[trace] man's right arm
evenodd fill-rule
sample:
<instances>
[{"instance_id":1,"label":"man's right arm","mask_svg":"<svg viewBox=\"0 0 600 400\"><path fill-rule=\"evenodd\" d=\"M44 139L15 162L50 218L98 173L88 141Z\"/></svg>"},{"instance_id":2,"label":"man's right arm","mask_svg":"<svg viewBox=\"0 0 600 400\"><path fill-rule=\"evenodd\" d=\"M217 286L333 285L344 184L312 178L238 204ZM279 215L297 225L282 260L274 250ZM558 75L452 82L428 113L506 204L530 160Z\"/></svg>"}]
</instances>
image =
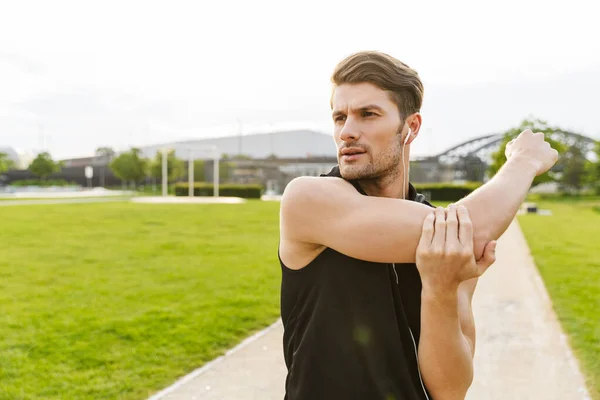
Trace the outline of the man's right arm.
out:
<instances>
[{"instance_id":1,"label":"man's right arm","mask_svg":"<svg viewBox=\"0 0 600 400\"><path fill-rule=\"evenodd\" d=\"M300 177L288 184L282 199L280 218L282 241L320 245L328 247L354 258L375 262L390 263L414 263L416 258L416 250L421 234L424 218L432 210L428 206L412 201L360 195L352 185L340 178L326 178ZM496 239L506 230L529 189L534 177L554 164L556 159L543 144L543 137L537 136L532 141L530 135L525 135L524 139L519 142L519 149L514 156L510 157L494 178L458 203L467 206L473 225L474 254L479 258L488 242Z\"/></svg>"}]
</instances>

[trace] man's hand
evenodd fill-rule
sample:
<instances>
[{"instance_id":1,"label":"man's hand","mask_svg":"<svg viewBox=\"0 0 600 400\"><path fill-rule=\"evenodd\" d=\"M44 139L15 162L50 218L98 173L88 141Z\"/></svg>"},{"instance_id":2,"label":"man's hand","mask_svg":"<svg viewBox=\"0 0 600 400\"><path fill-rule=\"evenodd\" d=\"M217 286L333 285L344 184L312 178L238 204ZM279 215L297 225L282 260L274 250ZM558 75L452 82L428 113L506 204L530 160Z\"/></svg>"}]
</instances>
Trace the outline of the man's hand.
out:
<instances>
[{"instance_id":1,"label":"man's hand","mask_svg":"<svg viewBox=\"0 0 600 400\"><path fill-rule=\"evenodd\" d=\"M416 255L416 262L423 284L421 295L421 332L418 357L424 383L435 399L463 400L472 382L473 374L474 336L474 332L464 332L461 323L461 297L459 290L459 283L481 276L495 260L495 240L486 244L483 257L477 263L473 253L473 230L467 209L463 206L450 205L448 209L438 208L426 217ZM470 311L470 304L463 302L463 306Z\"/></svg>"},{"instance_id":2,"label":"man's hand","mask_svg":"<svg viewBox=\"0 0 600 400\"><path fill-rule=\"evenodd\" d=\"M549 170L558 160L558 152L550 146L550 144L544 140L544 133L534 133L528 129L520 133L517 138L512 140L507 144L505 152L507 159L514 157L521 158L530 162L535 165L537 171L535 176L539 176Z\"/></svg>"},{"instance_id":3,"label":"man's hand","mask_svg":"<svg viewBox=\"0 0 600 400\"><path fill-rule=\"evenodd\" d=\"M443 291L456 291L460 283L466 280L481 276L495 260L495 253L496 241L489 242L484 249L484 256L477 262L473 250L473 233L472 224L467 209L463 206L449 205L447 212L440 207L428 214L424 221L421 238L416 252L416 262L423 284L424 290Z\"/></svg>"}]
</instances>

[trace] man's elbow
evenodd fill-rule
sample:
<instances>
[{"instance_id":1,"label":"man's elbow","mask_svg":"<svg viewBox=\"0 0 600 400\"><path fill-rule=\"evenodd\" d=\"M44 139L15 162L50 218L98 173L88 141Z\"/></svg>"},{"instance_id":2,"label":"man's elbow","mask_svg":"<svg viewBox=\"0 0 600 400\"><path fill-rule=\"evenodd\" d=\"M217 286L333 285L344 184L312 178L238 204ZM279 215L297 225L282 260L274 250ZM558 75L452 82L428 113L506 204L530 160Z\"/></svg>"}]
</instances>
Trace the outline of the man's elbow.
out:
<instances>
[{"instance_id":1,"label":"man's elbow","mask_svg":"<svg viewBox=\"0 0 600 400\"><path fill-rule=\"evenodd\" d=\"M472 383L473 378L471 376L471 379L456 383L452 383L445 385L440 385L440 387L427 388L433 399L438 400L464 400L470 387Z\"/></svg>"},{"instance_id":2,"label":"man's elbow","mask_svg":"<svg viewBox=\"0 0 600 400\"><path fill-rule=\"evenodd\" d=\"M473 365L469 363L469 366L464 366L459 374L454 374L452 377L450 374L446 374L433 382L426 382L427 389L435 400L464 400L474 378Z\"/></svg>"},{"instance_id":3,"label":"man's elbow","mask_svg":"<svg viewBox=\"0 0 600 400\"><path fill-rule=\"evenodd\" d=\"M480 228L473 231L473 248L475 259L478 260L482 258L484 253L484 249L489 242L493 240L497 240L497 238L494 238L490 230Z\"/></svg>"}]
</instances>

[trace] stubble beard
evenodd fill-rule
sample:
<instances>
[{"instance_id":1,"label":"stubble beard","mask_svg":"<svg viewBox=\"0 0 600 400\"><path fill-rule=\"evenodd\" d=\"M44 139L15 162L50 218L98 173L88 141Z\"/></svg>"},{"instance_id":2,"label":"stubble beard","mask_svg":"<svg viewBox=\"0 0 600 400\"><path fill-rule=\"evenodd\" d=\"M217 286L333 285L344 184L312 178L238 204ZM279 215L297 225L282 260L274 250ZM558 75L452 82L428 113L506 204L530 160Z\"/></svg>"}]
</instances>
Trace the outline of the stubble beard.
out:
<instances>
[{"instance_id":1,"label":"stubble beard","mask_svg":"<svg viewBox=\"0 0 600 400\"><path fill-rule=\"evenodd\" d=\"M367 153L369 160L367 164L362 164L356 165L352 164L340 165L340 171L343 178L347 180L370 181L376 182L379 185L386 184L396 179L400 173L398 166L401 162L401 156L402 146L395 142L394 148L387 151L374 160L371 152Z\"/></svg>"}]
</instances>

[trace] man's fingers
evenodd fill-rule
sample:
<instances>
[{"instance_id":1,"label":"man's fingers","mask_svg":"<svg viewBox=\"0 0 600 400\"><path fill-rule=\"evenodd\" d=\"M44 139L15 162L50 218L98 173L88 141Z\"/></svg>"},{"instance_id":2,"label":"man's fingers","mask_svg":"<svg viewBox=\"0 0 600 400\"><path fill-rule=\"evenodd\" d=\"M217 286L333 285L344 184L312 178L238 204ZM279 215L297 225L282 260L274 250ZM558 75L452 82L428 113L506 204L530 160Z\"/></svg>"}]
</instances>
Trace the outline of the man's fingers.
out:
<instances>
[{"instance_id":1,"label":"man's fingers","mask_svg":"<svg viewBox=\"0 0 600 400\"><path fill-rule=\"evenodd\" d=\"M433 248L439 250L443 249L445 245L446 235L446 220L445 209L442 207L437 207L435 211L435 222L434 226L435 230L434 235L432 242Z\"/></svg>"},{"instance_id":2,"label":"man's fingers","mask_svg":"<svg viewBox=\"0 0 600 400\"><path fill-rule=\"evenodd\" d=\"M462 246L473 246L473 235L472 224L469 216L468 211L463 205L460 205L457 210L458 221L459 225L459 239Z\"/></svg>"},{"instance_id":3,"label":"man's fingers","mask_svg":"<svg viewBox=\"0 0 600 400\"><path fill-rule=\"evenodd\" d=\"M459 244L458 231L458 220L456 208L454 204L448 206L446 213L446 244L452 246L455 244L457 245Z\"/></svg>"},{"instance_id":4,"label":"man's fingers","mask_svg":"<svg viewBox=\"0 0 600 400\"><path fill-rule=\"evenodd\" d=\"M434 228L435 216L434 212L430 212L425 218L423 224L421 238L419 243L419 247L428 248L432 241L434 234Z\"/></svg>"},{"instance_id":5,"label":"man's fingers","mask_svg":"<svg viewBox=\"0 0 600 400\"><path fill-rule=\"evenodd\" d=\"M497 242L495 241L491 241L485 247L483 256L477 263L477 267L479 275L480 276L496 261L496 257L495 253Z\"/></svg>"}]
</instances>

